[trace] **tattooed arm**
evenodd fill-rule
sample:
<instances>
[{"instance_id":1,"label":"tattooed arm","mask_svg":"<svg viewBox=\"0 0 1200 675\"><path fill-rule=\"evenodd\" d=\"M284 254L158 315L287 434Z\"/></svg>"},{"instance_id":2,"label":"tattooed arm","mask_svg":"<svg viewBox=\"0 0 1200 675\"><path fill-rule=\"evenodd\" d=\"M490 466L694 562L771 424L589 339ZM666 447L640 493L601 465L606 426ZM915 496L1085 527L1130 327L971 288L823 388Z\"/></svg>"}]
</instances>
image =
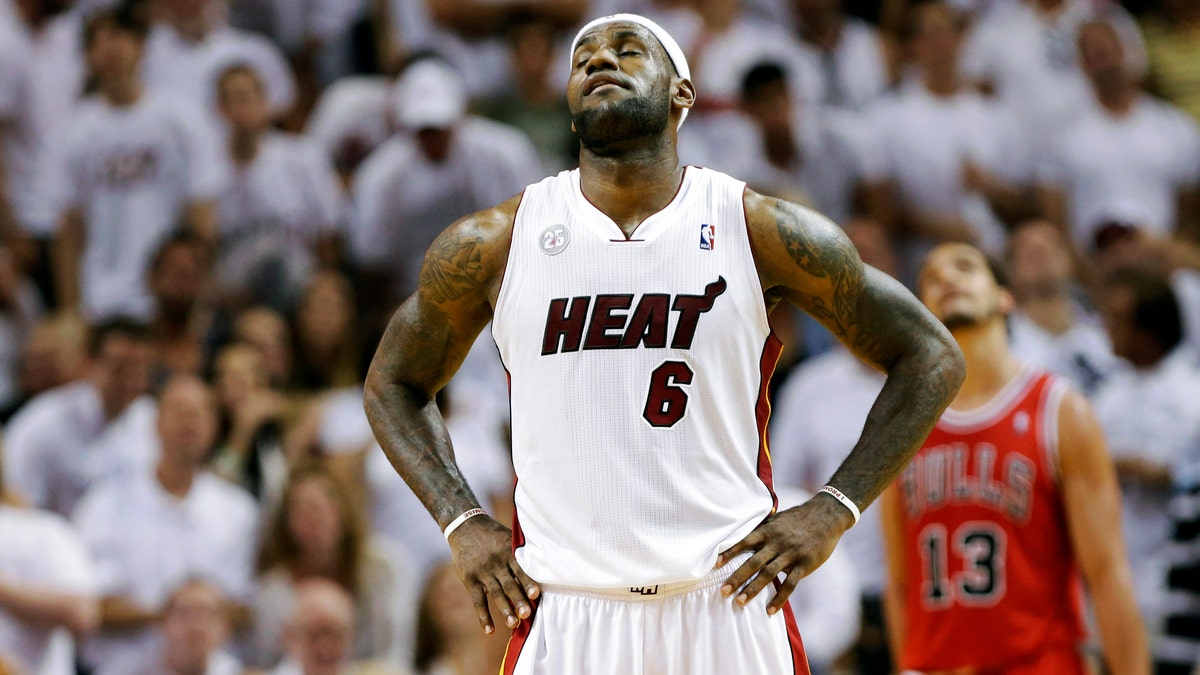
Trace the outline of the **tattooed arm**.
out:
<instances>
[{"instance_id":1,"label":"tattooed arm","mask_svg":"<svg viewBox=\"0 0 1200 675\"><path fill-rule=\"evenodd\" d=\"M458 468L444 422L433 398L452 377L483 327L491 319L508 253L512 226L519 198L514 198L499 206L463 219L443 232L432 244L421 267L417 292L398 309L388 326L368 372L365 390L365 408L374 432L390 462L442 528L479 503ZM468 520L449 537L456 571L471 593L482 628L489 633L495 629L487 606L490 598L511 627L530 614L528 599L537 596L538 586L522 572L511 555L511 531L487 516L477 516Z\"/></svg>"},{"instance_id":2,"label":"tattooed arm","mask_svg":"<svg viewBox=\"0 0 1200 675\"><path fill-rule=\"evenodd\" d=\"M948 331L898 282L861 262L853 246L838 226L809 209L747 191L745 201L750 237L768 307L786 298L821 322L858 357L888 373L886 384L871 409L860 439L829 482L864 509L890 484L911 458L960 387L966 370L963 358ZM782 606L798 580L825 561L842 533L853 523L849 511L830 495L821 493L802 506L775 515L731 549L721 554L719 564L743 551L754 550L756 554L732 575L723 590L728 594L748 583L736 599L745 604L783 571L788 578L767 608L772 614Z\"/></svg>"}]
</instances>

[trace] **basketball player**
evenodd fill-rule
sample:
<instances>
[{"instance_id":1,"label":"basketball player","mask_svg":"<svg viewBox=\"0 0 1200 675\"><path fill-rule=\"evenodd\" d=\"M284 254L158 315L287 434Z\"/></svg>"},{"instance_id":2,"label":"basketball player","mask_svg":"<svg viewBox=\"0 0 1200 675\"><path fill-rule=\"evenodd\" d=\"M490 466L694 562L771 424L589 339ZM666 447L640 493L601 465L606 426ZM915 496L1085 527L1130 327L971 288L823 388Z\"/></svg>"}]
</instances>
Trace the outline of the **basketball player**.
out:
<instances>
[{"instance_id":1,"label":"basketball player","mask_svg":"<svg viewBox=\"0 0 1200 675\"><path fill-rule=\"evenodd\" d=\"M1131 577L1120 532L1120 493L1101 430L1084 398L1061 379L1022 363L1008 350L1005 317L1015 304L979 250L964 244L944 244L929 253L917 278L920 298L951 331L967 359L967 377L962 388L901 477L881 500L890 577L885 597L893 648L904 670L959 675L1082 675L1087 672L1078 648L1084 634L1080 602L1080 572L1087 585L1095 611L1108 672L1132 675L1149 673L1147 642L1134 600Z\"/></svg>"},{"instance_id":2,"label":"basketball player","mask_svg":"<svg viewBox=\"0 0 1200 675\"><path fill-rule=\"evenodd\" d=\"M899 283L863 265L841 229L812 211L748 191L742 182L707 169L679 166L676 131L697 96L678 44L656 24L635 15L614 15L586 25L575 39L567 95L581 143L581 168L546 179L499 206L466 217L440 235L425 257L417 292L395 314L372 364L366 387L367 414L388 458L444 529L458 574L470 590L484 631L494 631L489 599L515 632L504 663L504 673L617 675L631 673L808 673L787 600L799 579L825 561L841 535L902 468L958 389L964 367L949 334ZM781 347L768 325L768 311L785 298L817 317L858 355L890 373L857 445L824 491L797 507L776 513L766 439L768 381ZM458 468L435 400L488 320L510 378L516 515L512 532L482 512ZM774 593L760 593L784 574Z\"/></svg>"}]
</instances>

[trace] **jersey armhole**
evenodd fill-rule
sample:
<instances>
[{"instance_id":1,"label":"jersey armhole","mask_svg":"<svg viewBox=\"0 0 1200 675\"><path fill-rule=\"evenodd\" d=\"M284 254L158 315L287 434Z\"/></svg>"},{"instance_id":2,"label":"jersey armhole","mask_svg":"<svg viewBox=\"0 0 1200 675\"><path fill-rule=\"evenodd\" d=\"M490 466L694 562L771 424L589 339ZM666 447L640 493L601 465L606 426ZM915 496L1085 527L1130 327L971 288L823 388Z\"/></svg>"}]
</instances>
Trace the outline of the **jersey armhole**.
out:
<instances>
[{"instance_id":1,"label":"jersey armhole","mask_svg":"<svg viewBox=\"0 0 1200 675\"><path fill-rule=\"evenodd\" d=\"M1043 458L1055 484L1060 484L1061 477L1060 466L1059 443L1060 426L1059 422L1062 402L1070 387L1066 381L1058 378L1053 378L1046 388L1042 410L1043 418L1041 422Z\"/></svg>"},{"instance_id":2,"label":"jersey armhole","mask_svg":"<svg viewBox=\"0 0 1200 675\"><path fill-rule=\"evenodd\" d=\"M510 230L510 238L508 251L506 256L504 269L502 270L496 298L496 303L493 309L493 319L491 323L491 331L494 342L496 339L496 318L501 315L502 307L507 304L506 299L509 294L505 292L511 284L505 284L509 279L509 272L513 265L515 252L514 247L516 239L516 230L520 221L522 213L526 203L526 197L529 187L527 187L521 192L517 208L514 210L513 221Z\"/></svg>"},{"instance_id":3,"label":"jersey armhole","mask_svg":"<svg viewBox=\"0 0 1200 675\"><path fill-rule=\"evenodd\" d=\"M746 194L749 189L748 184L743 183L739 196L741 204L742 222L748 253L753 271L753 282L757 291L758 300L757 305L760 317L769 336L774 334L766 304L765 290L763 286L751 234L746 200Z\"/></svg>"}]
</instances>

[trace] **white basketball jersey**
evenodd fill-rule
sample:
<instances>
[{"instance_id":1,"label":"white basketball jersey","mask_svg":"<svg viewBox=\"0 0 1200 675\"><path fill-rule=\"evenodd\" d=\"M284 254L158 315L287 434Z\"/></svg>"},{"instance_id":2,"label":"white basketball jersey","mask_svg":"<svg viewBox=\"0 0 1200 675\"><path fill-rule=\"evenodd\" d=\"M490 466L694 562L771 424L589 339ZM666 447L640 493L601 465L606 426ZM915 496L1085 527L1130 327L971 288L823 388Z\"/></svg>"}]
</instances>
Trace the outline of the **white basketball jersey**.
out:
<instances>
[{"instance_id":1,"label":"white basketball jersey","mask_svg":"<svg viewBox=\"0 0 1200 675\"><path fill-rule=\"evenodd\" d=\"M644 220L628 240L620 228L582 195L578 171L564 172L527 188L516 214L511 248L493 322L493 334L510 379L516 515L514 542L518 564L540 583L595 588L638 588L702 578L712 571L717 553L740 540L772 512L774 505L765 432L769 408L765 392L781 348L768 325L761 286L749 244L743 204L744 183L712 170L687 166L679 192L666 208Z\"/></svg>"}]
</instances>

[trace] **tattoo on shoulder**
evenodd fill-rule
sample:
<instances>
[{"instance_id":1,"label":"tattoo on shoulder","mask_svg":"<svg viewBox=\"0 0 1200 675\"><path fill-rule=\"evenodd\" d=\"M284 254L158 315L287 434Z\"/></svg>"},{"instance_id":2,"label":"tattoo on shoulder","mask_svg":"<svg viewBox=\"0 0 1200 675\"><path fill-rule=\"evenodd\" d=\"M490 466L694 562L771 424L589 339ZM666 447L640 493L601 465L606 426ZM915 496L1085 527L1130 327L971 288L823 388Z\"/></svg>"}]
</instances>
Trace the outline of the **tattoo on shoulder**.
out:
<instances>
[{"instance_id":1,"label":"tattoo on shoulder","mask_svg":"<svg viewBox=\"0 0 1200 675\"><path fill-rule=\"evenodd\" d=\"M439 237L428 251L419 282L420 291L431 301L438 304L460 299L476 289L483 270L483 254L484 238L476 233L453 232Z\"/></svg>"},{"instance_id":2,"label":"tattoo on shoulder","mask_svg":"<svg viewBox=\"0 0 1200 675\"><path fill-rule=\"evenodd\" d=\"M805 272L813 277L826 280L831 287L830 301L813 295L808 310L815 318L824 320L838 336L845 336L857 327L856 304L863 289L862 266L848 239L822 236L811 225L803 222L797 209L782 201L776 201L775 214L778 231L792 260Z\"/></svg>"}]
</instances>

